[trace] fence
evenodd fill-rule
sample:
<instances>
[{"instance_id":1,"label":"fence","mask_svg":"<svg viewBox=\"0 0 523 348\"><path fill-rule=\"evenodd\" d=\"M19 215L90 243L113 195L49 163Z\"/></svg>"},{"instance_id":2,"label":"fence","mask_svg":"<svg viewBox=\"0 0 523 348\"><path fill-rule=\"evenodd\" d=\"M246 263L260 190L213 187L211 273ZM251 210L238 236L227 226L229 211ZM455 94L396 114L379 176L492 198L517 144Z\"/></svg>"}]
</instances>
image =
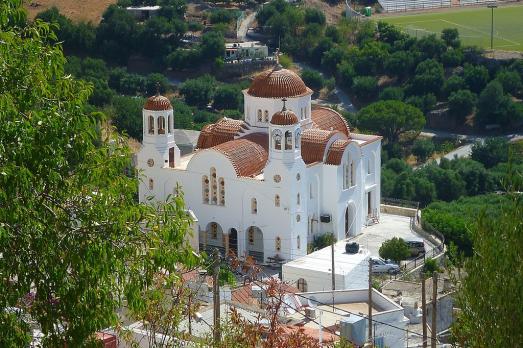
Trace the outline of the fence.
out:
<instances>
[{"instance_id":1,"label":"fence","mask_svg":"<svg viewBox=\"0 0 523 348\"><path fill-rule=\"evenodd\" d=\"M385 12L404 12L409 11L429 9L440 8L446 8L452 6L451 0L388 0L379 0L379 3Z\"/></svg>"}]
</instances>

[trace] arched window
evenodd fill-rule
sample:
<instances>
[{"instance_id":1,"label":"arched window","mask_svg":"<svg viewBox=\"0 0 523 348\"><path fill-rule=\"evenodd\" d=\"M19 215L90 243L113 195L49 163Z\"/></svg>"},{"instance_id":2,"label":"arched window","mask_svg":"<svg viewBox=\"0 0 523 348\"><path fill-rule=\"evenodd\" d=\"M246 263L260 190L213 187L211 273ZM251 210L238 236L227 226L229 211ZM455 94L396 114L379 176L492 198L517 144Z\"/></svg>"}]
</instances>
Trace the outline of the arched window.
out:
<instances>
[{"instance_id":1,"label":"arched window","mask_svg":"<svg viewBox=\"0 0 523 348\"><path fill-rule=\"evenodd\" d=\"M168 125L167 123L168 130L168 134L171 134L172 132L172 118L170 114L168 117Z\"/></svg>"},{"instance_id":2,"label":"arched window","mask_svg":"<svg viewBox=\"0 0 523 348\"><path fill-rule=\"evenodd\" d=\"M297 249L300 249L301 247L301 240L299 234L297 237Z\"/></svg>"},{"instance_id":3,"label":"arched window","mask_svg":"<svg viewBox=\"0 0 523 348\"><path fill-rule=\"evenodd\" d=\"M285 134L285 150L289 150L293 148L292 145L292 135L291 131L286 131Z\"/></svg>"},{"instance_id":4,"label":"arched window","mask_svg":"<svg viewBox=\"0 0 523 348\"><path fill-rule=\"evenodd\" d=\"M265 122L269 122L269 114L268 110L265 110L264 113L264 120Z\"/></svg>"},{"instance_id":5,"label":"arched window","mask_svg":"<svg viewBox=\"0 0 523 348\"><path fill-rule=\"evenodd\" d=\"M282 134L280 130L277 129L273 131L273 135L274 149L277 150L281 150L281 148Z\"/></svg>"},{"instance_id":6,"label":"arched window","mask_svg":"<svg viewBox=\"0 0 523 348\"><path fill-rule=\"evenodd\" d=\"M276 237L275 243L276 251L279 251L277 252L281 251L281 239L278 235L278 237Z\"/></svg>"},{"instance_id":7,"label":"arched window","mask_svg":"<svg viewBox=\"0 0 523 348\"><path fill-rule=\"evenodd\" d=\"M205 174L202 178L202 194L203 202L207 204L209 203L209 180L207 176Z\"/></svg>"},{"instance_id":8,"label":"arched window","mask_svg":"<svg viewBox=\"0 0 523 348\"><path fill-rule=\"evenodd\" d=\"M210 234L212 239L216 239L218 238L217 231L218 233L217 223L212 222L210 226Z\"/></svg>"},{"instance_id":9,"label":"arched window","mask_svg":"<svg viewBox=\"0 0 523 348\"><path fill-rule=\"evenodd\" d=\"M301 130L299 129L298 128L295 132L295 147L297 150L300 146L301 142Z\"/></svg>"},{"instance_id":10,"label":"arched window","mask_svg":"<svg viewBox=\"0 0 523 348\"><path fill-rule=\"evenodd\" d=\"M217 193L218 189L217 184L216 170L213 166L210 170L210 174L211 194L211 204L217 204Z\"/></svg>"},{"instance_id":11,"label":"arched window","mask_svg":"<svg viewBox=\"0 0 523 348\"><path fill-rule=\"evenodd\" d=\"M350 165L347 163L345 163L343 167L343 172L344 170L343 177L343 188L346 189L350 187L351 186L350 179L351 179L350 174Z\"/></svg>"},{"instance_id":12,"label":"arched window","mask_svg":"<svg viewBox=\"0 0 523 348\"><path fill-rule=\"evenodd\" d=\"M304 108L300 108L300 119L303 119L304 117Z\"/></svg>"},{"instance_id":13,"label":"arched window","mask_svg":"<svg viewBox=\"0 0 523 348\"><path fill-rule=\"evenodd\" d=\"M154 188L154 181L151 177L149 180L149 190L153 190Z\"/></svg>"},{"instance_id":14,"label":"arched window","mask_svg":"<svg viewBox=\"0 0 523 348\"><path fill-rule=\"evenodd\" d=\"M279 195L275 195L275 200L274 198L275 206L276 207L280 207L280 197Z\"/></svg>"},{"instance_id":15,"label":"arched window","mask_svg":"<svg viewBox=\"0 0 523 348\"><path fill-rule=\"evenodd\" d=\"M297 193L297 205L300 205L301 204L300 193Z\"/></svg>"},{"instance_id":16,"label":"arched window","mask_svg":"<svg viewBox=\"0 0 523 348\"><path fill-rule=\"evenodd\" d=\"M165 134L165 117L163 116L159 116L158 119L158 134Z\"/></svg>"},{"instance_id":17,"label":"arched window","mask_svg":"<svg viewBox=\"0 0 523 348\"><path fill-rule=\"evenodd\" d=\"M260 108L257 112L257 117L259 122L262 122L263 118L262 120L262 111Z\"/></svg>"},{"instance_id":18,"label":"arched window","mask_svg":"<svg viewBox=\"0 0 523 348\"><path fill-rule=\"evenodd\" d=\"M151 114L148 118L148 133L150 134L154 134L154 118Z\"/></svg>"},{"instance_id":19,"label":"arched window","mask_svg":"<svg viewBox=\"0 0 523 348\"><path fill-rule=\"evenodd\" d=\"M252 198L251 201L251 213L253 214L257 214L258 211L257 202L256 198Z\"/></svg>"},{"instance_id":20,"label":"arched window","mask_svg":"<svg viewBox=\"0 0 523 348\"><path fill-rule=\"evenodd\" d=\"M301 292L307 292L307 283L305 279L301 278L297 280L297 287L300 291Z\"/></svg>"},{"instance_id":21,"label":"arched window","mask_svg":"<svg viewBox=\"0 0 523 348\"><path fill-rule=\"evenodd\" d=\"M248 231L249 246L250 245L254 245L254 227L250 227Z\"/></svg>"},{"instance_id":22,"label":"arched window","mask_svg":"<svg viewBox=\"0 0 523 348\"><path fill-rule=\"evenodd\" d=\"M356 184L355 169L354 161L351 161L350 166L350 186L354 186Z\"/></svg>"},{"instance_id":23,"label":"arched window","mask_svg":"<svg viewBox=\"0 0 523 348\"><path fill-rule=\"evenodd\" d=\"M225 195L224 180L225 179L221 178L219 180L219 188L220 200L219 204L221 205L225 205Z\"/></svg>"}]
</instances>

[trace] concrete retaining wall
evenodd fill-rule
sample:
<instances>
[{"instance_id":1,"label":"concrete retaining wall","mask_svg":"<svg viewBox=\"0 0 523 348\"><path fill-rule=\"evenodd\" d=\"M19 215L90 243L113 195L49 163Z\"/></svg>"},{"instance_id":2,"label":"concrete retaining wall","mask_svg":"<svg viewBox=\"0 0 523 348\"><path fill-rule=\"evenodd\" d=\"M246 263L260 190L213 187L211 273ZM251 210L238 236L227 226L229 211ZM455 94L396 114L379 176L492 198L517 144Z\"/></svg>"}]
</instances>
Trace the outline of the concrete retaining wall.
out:
<instances>
[{"instance_id":1,"label":"concrete retaining wall","mask_svg":"<svg viewBox=\"0 0 523 348\"><path fill-rule=\"evenodd\" d=\"M410 217L415 217L416 215L417 210L413 208L409 208L382 204L381 203L380 208L381 213L385 213L390 214L403 216Z\"/></svg>"}]
</instances>

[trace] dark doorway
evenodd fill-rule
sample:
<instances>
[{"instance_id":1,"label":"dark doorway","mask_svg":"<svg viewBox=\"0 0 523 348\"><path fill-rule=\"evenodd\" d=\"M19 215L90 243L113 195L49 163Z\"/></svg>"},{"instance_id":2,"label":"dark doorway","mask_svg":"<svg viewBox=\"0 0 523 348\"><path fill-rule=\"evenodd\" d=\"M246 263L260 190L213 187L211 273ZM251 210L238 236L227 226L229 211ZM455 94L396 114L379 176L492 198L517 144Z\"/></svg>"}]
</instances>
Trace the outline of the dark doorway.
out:
<instances>
[{"instance_id":1,"label":"dark doorway","mask_svg":"<svg viewBox=\"0 0 523 348\"><path fill-rule=\"evenodd\" d=\"M237 241L237 231L235 228L231 228L229 236L229 251L233 251L236 255L238 254L237 249L238 246Z\"/></svg>"},{"instance_id":2,"label":"dark doorway","mask_svg":"<svg viewBox=\"0 0 523 348\"><path fill-rule=\"evenodd\" d=\"M175 164L174 163L174 147L171 147L169 150L169 166L170 168L174 168Z\"/></svg>"},{"instance_id":3,"label":"dark doorway","mask_svg":"<svg viewBox=\"0 0 523 348\"><path fill-rule=\"evenodd\" d=\"M349 207L346 208L345 217L345 235L346 237L349 236Z\"/></svg>"},{"instance_id":4,"label":"dark doorway","mask_svg":"<svg viewBox=\"0 0 523 348\"><path fill-rule=\"evenodd\" d=\"M372 209L372 205L371 192L369 192L367 193L368 207L368 215L371 216L373 212Z\"/></svg>"}]
</instances>

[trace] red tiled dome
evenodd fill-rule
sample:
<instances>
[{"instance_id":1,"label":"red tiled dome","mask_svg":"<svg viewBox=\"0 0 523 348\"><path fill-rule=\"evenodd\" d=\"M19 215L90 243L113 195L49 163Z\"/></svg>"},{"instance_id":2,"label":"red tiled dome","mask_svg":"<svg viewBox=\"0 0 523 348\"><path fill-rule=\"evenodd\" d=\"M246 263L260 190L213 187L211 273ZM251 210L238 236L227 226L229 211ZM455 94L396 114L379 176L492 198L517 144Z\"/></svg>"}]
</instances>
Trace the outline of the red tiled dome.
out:
<instances>
[{"instance_id":1,"label":"red tiled dome","mask_svg":"<svg viewBox=\"0 0 523 348\"><path fill-rule=\"evenodd\" d=\"M272 117L270 123L276 125L291 125L296 124L299 122L298 118L295 113L289 110L285 109L275 113Z\"/></svg>"},{"instance_id":2,"label":"red tiled dome","mask_svg":"<svg viewBox=\"0 0 523 348\"><path fill-rule=\"evenodd\" d=\"M338 139L333 142L330 147L327 154L325 162L327 164L336 165L340 165L343 154L346 148L351 141L352 140L344 139Z\"/></svg>"},{"instance_id":3,"label":"red tiled dome","mask_svg":"<svg viewBox=\"0 0 523 348\"><path fill-rule=\"evenodd\" d=\"M328 143L332 137L341 136L346 139L346 136L337 131L332 130L330 131L314 128L303 130L301 141L301 153L303 161L307 164L318 162L322 162L324 157L325 151Z\"/></svg>"},{"instance_id":4,"label":"red tiled dome","mask_svg":"<svg viewBox=\"0 0 523 348\"><path fill-rule=\"evenodd\" d=\"M172 109L172 106L168 98L165 97L160 95L156 95L148 98L144 106L145 111L146 110L157 111L168 110Z\"/></svg>"},{"instance_id":5,"label":"red tiled dome","mask_svg":"<svg viewBox=\"0 0 523 348\"><path fill-rule=\"evenodd\" d=\"M245 177L252 177L261 173L266 164L268 157L268 135L261 133L252 133L242 138L226 142L212 147L216 151L220 152L230 160L238 176Z\"/></svg>"},{"instance_id":6,"label":"red tiled dome","mask_svg":"<svg viewBox=\"0 0 523 348\"><path fill-rule=\"evenodd\" d=\"M347 136L350 136L349 128L346 121L342 115L338 112L330 108L314 105L316 106L312 106L311 118L316 127L323 130L335 130L339 131L343 133Z\"/></svg>"},{"instance_id":7,"label":"red tiled dome","mask_svg":"<svg viewBox=\"0 0 523 348\"><path fill-rule=\"evenodd\" d=\"M278 66L276 68L263 72L256 76L247 92L250 96L265 98L282 98L302 96L312 92L305 84L301 78L296 73Z\"/></svg>"}]
</instances>

